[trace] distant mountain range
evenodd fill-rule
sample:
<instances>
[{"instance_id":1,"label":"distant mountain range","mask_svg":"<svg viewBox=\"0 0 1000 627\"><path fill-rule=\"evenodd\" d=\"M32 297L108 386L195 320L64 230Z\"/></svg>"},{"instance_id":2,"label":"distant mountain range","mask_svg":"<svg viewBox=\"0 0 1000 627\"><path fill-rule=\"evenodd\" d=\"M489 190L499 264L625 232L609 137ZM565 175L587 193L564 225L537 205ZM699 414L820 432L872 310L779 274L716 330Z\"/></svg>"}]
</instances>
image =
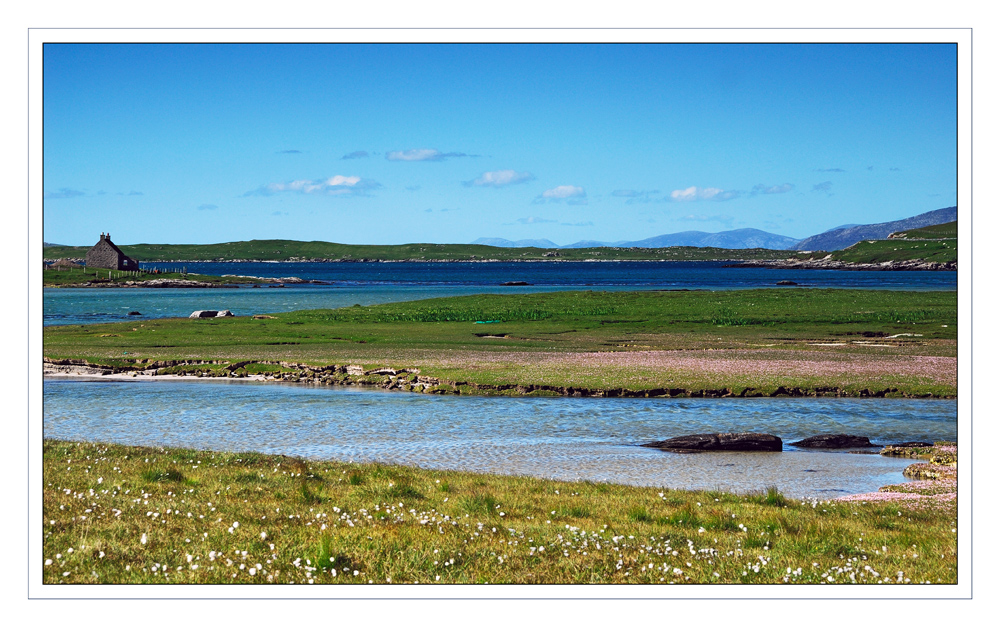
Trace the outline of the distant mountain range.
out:
<instances>
[{"instance_id":1,"label":"distant mountain range","mask_svg":"<svg viewBox=\"0 0 1000 627\"><path fill-rule=\"evenodd\" d=\"M526 247L545 248L561 248L553 242L547 239L528 239L513 241L502 238L480 238L470 244L477 245L482 245L507 248L522 248Z\"/></svg>"},{"instance_id":2,"label":"distant mountain range","mask_svg":"<svg viewBox=\"0 0 1000 627\"><path fill-rule=\"evenodd\" d=\"M801 240L750 228L713 233L690 231L661 235L641 240L609 242L586 240L560 246L547 239L529 239L513 241L501 238L480 238L471 243L499 247L572 248L609 247L621 247L658 248L676 246L711 247L734 249L763 248L775 250L817 250L832 251L842 249L864 240L884 239L893 232L945 223L957 220L957 206L928 212L897 221L865 225L847 224Z\"/></svg>"},{"instance_id":3,"label":"distant mountain range","mask_svg":"<svg viewBox=\"0 0 1000 627\"><path fill-rule=\"evenodd\" d=\"M888 235L894 232L936 225L958 220L957 207L949 207L928 212L897 221L874 224L853 226L834 230L812 236L800 241L793 247L797 250L816 250L831 251L843 249L860 241L886 239Z\"/></svg>"},{"instance_id":4,"label":"distant mountain range","mask_svg":"<svg viewBox=\"0 0 1000 627\"><path fill-rule=\"evenodd\" d=\"M546 239L512 241L500 238L481 238L471 243L501 247L574 248L605 247L626 247L657 248L675 246L713 247L734 249L763 248L782 250L794 247L798 240L793 238L748 228L715 233L692 231L661 235L637 241L626 241L608 242L585 240L562 246L556 244Z\"/></svg>"}]
</instances>

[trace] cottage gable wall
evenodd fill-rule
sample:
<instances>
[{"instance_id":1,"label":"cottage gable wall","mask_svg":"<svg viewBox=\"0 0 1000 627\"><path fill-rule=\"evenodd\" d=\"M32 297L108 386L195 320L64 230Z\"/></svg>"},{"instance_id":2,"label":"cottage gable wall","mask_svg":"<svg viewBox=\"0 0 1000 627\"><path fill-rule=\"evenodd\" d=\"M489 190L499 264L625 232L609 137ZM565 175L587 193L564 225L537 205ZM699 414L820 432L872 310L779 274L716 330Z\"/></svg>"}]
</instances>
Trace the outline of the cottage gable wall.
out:
<instances>
[{"instance_id":1,"label":"cottage gable wall","mask_svg":"<svg viewBox=\"0 0 1000 627\"><path fill-rule=\"evenodd\" d=\"M133 259L127 256L115 245L110 241L110 235L106 235L102 233L100 241L86 253L86 266L89 268L101 268L119 270L138 270L138 263Z\"/></svg>"}]
</instances>

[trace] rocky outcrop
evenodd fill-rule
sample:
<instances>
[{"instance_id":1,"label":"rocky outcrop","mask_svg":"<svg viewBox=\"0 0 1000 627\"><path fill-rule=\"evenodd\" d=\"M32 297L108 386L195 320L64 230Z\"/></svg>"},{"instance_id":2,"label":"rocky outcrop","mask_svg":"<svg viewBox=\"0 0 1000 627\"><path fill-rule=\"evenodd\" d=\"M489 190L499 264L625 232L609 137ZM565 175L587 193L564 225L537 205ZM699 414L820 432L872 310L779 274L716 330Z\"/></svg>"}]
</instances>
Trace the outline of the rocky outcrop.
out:
<instances>
[{"instance_id":1,"label":"rocky outcrop","mask_svg":"<svg viewBox=\"0 0 1000 627\"><path fill-rule=\"evenodd\" d=\"M232 317L235 315L229 310L198 310L189 315L189 318L203 318L226 317Z\"/></svg>"},{"instance_id":2,"label":"rocky outcrop","mask_svg":"<svg viewBox=\"0 0 1000 627\"><path fill-rule=\"evenodd\" d=\"M208 282L198 281L183 279L151 279L144 281L126 281L123 286L128 287L165 288L202 288L225 287L227 286Z\"/></svg>"},{"instance_id":3,"label":"rocky outcrop","mask_svg":"<svg viewBox=\"0 0 1000 627\"><path fill-rule=\"evenodd\" d=\"M884 271L957 271L957 263L953 262L942 263L919 260L888 261L877 263L860 263L840 261L827 258L802 260L792 259L772 261L766 260L751 260L726 267L763 267L792 270L807 269L841 270Z\"/></svg>"},{"instance_id":4,"label":"rocky outcrop","mask_svg":"<svg viewBox=\"0 0 1000 627\"><path fill-rule=\"evenodd\" d=\"M879 445L872 444L868 437L843 434L824 434L810 437L789 444L801 448L817 448L834 449L857 448L877 448Z\"/></svg>"},{"instance_id":5,"label":"rocky outcrop","mask_svg":"<svg viewBox=\"0 0 1000 627\"><path fill-rule=\"evenodd\" d=\"M681 436L662 441L649 443L641 446L665 450L684 451L767 451L771 452L782 451L782 440L776 436L769 434L742 432L736 433L698 434Z\"/></svg>"},{"instance_id":6,"label":"rocky outcrop","mask_svg":"<svg viewBox=\"0 0 1000 627\"><path fill-rule=\"evenodd\" d=\"M923 456L929 452L928 449L935 445L929 442L903 442L886 445L880 452L881 455L892 457L905 457L914 458Z\"/></svg>"}]
</instances>

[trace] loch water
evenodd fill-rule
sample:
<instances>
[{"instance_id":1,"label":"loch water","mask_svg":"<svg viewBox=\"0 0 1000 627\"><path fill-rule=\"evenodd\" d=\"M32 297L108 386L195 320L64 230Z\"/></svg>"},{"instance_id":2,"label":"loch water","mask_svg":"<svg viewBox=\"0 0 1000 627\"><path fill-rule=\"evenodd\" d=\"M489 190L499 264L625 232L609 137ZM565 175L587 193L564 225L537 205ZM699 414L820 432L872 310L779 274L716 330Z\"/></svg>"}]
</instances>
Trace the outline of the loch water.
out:
<instances>
[{"instance_id":1,"label":"loch water","mask_svg":"<svg viewBox=\"0 0 1000 627\"><path fill-rule=\"evenodd\" d=\"M879 444L910 440L956 440L956 400L782 398L730 399L501 398L446 396L265 382L149 379L118 381L51 378L44 382L44 437L49 438L230 451L250 450L319 459L370 461L432 468L685 489L715 489L745 493L775 487L791 497L821 499L874 491L883 485L906 482L901 473L912 460L836 451L799 450L788 443L813 435L833 432L866 435ZM683 434L733 431L767 432L781 437L786 445L781 453L670 453L638 445Z\"/></svg>"},{"instance_id":2,"label":"loch water","mask_svg":"<svg viewBox=\"0 0 1000 627\"><path fill-rule=\"evenodd\" d=\"M282 287L182 288L46 288L43 297L43 325L99 323L139 319L188 316L192 311L228 309L238 316L416 300L441 297L489 293L519 293L574 290L700 290L830 288L898 290L957 290L957 272L937 271L892 272L825 270L780 270L769 268L738 268L724 262L507 262L473 263L387 262L321 263L299 262L267 263L263 262L231 263L190 262L163 264L143 264L143 268L184 269L191 273L301 279L321 284L286 284ZM776 287L778 281L793 281L797 286ZM524 282L530 285L504 286L506 282Z\"/></svg>"},{"instance_id":3,"label":"loch water","mask_svg":"<svg viewBox=\"0 0 1000 627\"><path fill-rule=\"evenodd\" d=\"M252 450L313 458L408 464L424 467L688 489L716 489L744 492L775 486L788 496L823 499L877 490L880 486L905 481L900 472L912 461L843 452L798 450L788 445L781 453L669 453L637 445L683 434L751 430L772 433L789 442L820 433L841 432L870 436L874 442L956 439L958 406L955 400L847 399L622 399L454 397L273 383L158 380L117 381L54 377L43 382L43 433L50 438L235 451ZM199 309L228 309L238 316L465 295L574 290L701 290L831 288L956 291L956 272L883 272L733 268L722 262L320 263L189 263L160 265L164 270L181 266L191 273L301 279L320 282L272 287L204 288L52 288L44 290L44 325L81 324L185 316ZM793 281L797 286L776 287L778 281ZM530 285L504 286L515 280Z\"/></svg>"}]
</instances>

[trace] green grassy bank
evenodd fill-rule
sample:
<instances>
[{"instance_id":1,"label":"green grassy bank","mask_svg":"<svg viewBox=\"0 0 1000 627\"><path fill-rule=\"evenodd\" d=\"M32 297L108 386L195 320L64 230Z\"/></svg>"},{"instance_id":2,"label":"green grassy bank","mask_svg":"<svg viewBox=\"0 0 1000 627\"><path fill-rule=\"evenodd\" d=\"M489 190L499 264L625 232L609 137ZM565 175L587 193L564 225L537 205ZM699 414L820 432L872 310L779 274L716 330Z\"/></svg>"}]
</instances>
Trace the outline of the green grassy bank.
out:
<instances>
[{"instance_id":1,"label":"green grassy bank","mask_svg":"<svg viewBox=\"0 0 1000 627\"><path fill-rule=\"evenodd\" d=\"M785 497L773 489L747 495L666 490L584 482L577 483L367 464L306 461L282 456L46 441L43 450L43 582L48 583L254 583L381 584L422 583L745 583L749 584L954 583L958 580L955 499L805 502Z\"/></svg>"},{"instance_id":2,"label":"green grassy bank","mask_svg":"<svg viewBox=\"0 0 1000 627\"><path fill-rule=\"evenodd\" d=\"M420 376L440 379L432 391L520 394L613 391L617 394L682 395L710 391L712 395L811 394L950 396L956 395L957 295L953 292L911 292L854 290L771 289L721 292L569 292L514 295L478 295L363 307L293 312L262 318L148 320L99 325L45 327L43 353L49 359L136 369L171 366L171 371L234 376L265 372L298 378L303 372L340 365L339 380L327 368L327 383L349 383L363 371L417 369ZM416 384L416 373L399 384ZM356 365L351 374L342 367Z\"/></svg>"},{"instance_id":3,"label":"green grassy bank","mask_svg":"<svg viewBox=\"0 0 1000 627\"><path fill-rule=\"evenodd\" d=\"M867 240L859 242L847 248L829 253L831 260L853 263L878 263L916 260L937 263L958 263L957 221L893 234L887 240ZM826 252L821 251L808 254L795 254L797 259L821 259L827 256Z\"/></svg>"}]
</instances>

